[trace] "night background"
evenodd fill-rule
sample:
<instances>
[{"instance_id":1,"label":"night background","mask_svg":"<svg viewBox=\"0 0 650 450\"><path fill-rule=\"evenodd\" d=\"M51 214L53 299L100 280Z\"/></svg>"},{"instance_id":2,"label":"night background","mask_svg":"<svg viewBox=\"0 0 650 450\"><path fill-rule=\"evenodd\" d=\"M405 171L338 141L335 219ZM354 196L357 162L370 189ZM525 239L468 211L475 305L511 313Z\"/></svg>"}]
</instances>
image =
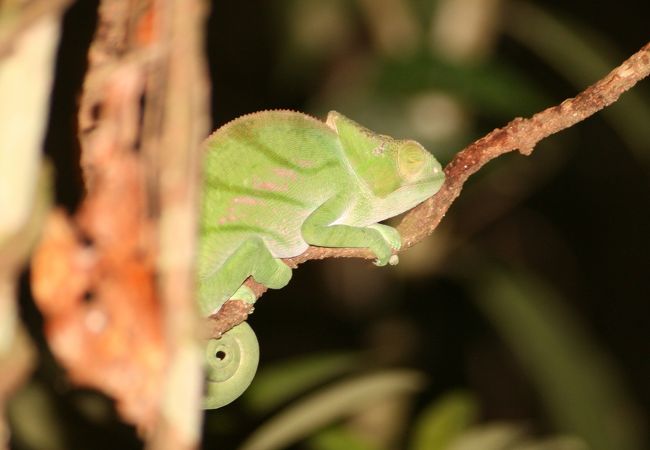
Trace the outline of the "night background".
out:
<instances>
[{"instance_id":1,"label":"night background","mask_svg":"<svg viewBox=\"0 0 650 450\"><path fill-rule=\"evenodd\" d=\"M608 109L540 143L529 158L514 152L494 160L472 178L433 235L401 255L398 267L377 268L365 260L332 259L301 264L286 288L264 294L249 321L260 341L261 357L259 372L249 391L232 405L205 414L203 448L236 449L255 433L292 429L296 434L277 446L241 447L329 450L403 449L642 450L649 447L650 367L649 271L650 267L650 85L645 79ZM516 117L526 117L569 98L599 79L648 41L648 20L638 1L598 2L447 0L245 0L237 2L212 2L206 46L212 85L213 129L245 113L268 109L292 109L323 118L334 109L379 133L418 140L444 165L463 147ZM40 315L31 298L27 273L21 280L21 314L40 349L38 369L9 405L13 449L133 449L143 446L134 429L120 421L109 399L92 390L73 387L46 347ZM86 53L95 29L97 1L78 1L66 12L57 63L45 149L56 170L56 201L72 212L83 196L75 122L78 97L86 66ZM287 412L309 403L309 418L293 425Z\"/></svg>"}]
</instances>

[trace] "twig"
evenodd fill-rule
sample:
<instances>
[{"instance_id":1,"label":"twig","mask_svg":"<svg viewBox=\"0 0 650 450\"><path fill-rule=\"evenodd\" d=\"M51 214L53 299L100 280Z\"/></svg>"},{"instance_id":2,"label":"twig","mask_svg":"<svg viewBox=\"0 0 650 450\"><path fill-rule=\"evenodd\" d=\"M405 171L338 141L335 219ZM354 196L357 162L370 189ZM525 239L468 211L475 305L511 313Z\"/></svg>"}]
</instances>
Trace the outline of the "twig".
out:
<instances>
[{"instance_id":1,"label":"twig","mask_svg":"<svg viewBox=\"0 0 650 450\"><path fill-rule=\"evenodd\" d=\"M540 112L527 119L517 118L501 128L497 129L460 151L445 168L446 179L440 190L432 197L407 213L398 227L403 239L402 250L415 245L434 231L460 193L466 180L491 160L503 154L516 150L528 156L542 139L574 125L615 102L621 95L650 74L650 42L637 52L603 78L586 89L575 97ZM312 246L302 254L284 261L292 268L308 260L335 257L352 257L370 259L376 257L367 249L341 248L321 248ZM233 326L245 320L253 309L242 304L235 307L227 306L229 302L213 317L208 326L208 333L213 336L219 336ZM250 278L246 283L259 298L267 289Z\"/></svg>"},{"instance_id":2,"label":"twig","mask_svg":"<svg viewBox=\"0 0 650 450\"><path fill-rule=\"evenodd\" d=\"M534 115L530 119L516 118L504 127L493 131L459 152L445 168L446 179L440 191L433 197L412 210L407 214L398 228L403 235L405 243L404 248L408 248L433 232L451 205L458 196L468 178L475 173L489 161L505 153L516 150L525 155L529 155L540 140L572 126L613 103L626 91L650 74L650 42L609 74L574 97Z\"/></svg>"}]
</instances>

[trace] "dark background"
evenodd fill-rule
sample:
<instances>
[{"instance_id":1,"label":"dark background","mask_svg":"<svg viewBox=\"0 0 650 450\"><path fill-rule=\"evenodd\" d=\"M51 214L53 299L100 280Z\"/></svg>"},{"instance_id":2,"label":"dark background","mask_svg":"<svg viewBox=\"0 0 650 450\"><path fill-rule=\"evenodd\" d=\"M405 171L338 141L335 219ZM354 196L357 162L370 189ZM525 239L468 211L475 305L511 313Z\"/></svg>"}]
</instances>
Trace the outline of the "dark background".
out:
<instances>
[{"instance_id":1,"label":"dark background","mask_svg":"<svg viewBox=\"0 0 650 450\"><path fill-rule=\"evenodd\" d=\"M555 418L544 398L549 394L534 381L536 368L522 361L511 339L504 337L505 322L489 305L493 280L502 277L527 286L532 297L552 291L565 316L612 371L616 393L623 399L632 435L643 435L650 403L650 322L648 318L650 251L649 129L650 88L646 79L607 114L599 114L546 141L528 159L515 153L496 160L473 178L434 236L403 256L399 267L379 269L364 261L309 262L300 267L287 289L265 293L249 322L258 334L262 349L261 367L280 367L288 359L339 351L363 353L360 372L390 367L416 367L431 379L426 389L418 395L404 421L411 425L420 410L450 390L463 389L473 393L480 408L479 422L524 421L535 436L575 430ZM383 51L374 38L373 26L360 2L330 1L343 24L306 47L292 30L301 2L250 0L235 2L213 2L206 45L213 86L212 104L214 128L240 115L262 109L289 108L321 116L335 108L381 133L420 139L444 164L466 144L517 116L526 116L570 97L607 73L591 67L583 47L572 45L567 37L585 42L610 70L648 41L647 17L638 10L640 1L596 2L525 2L565 25L566 35L525 23L512 10L523 3L503 2L504 11L498 26L484 38L494 41L482 55L454 61L428 47L423 36L435 12L435 2L406 1L420 30L419 41L403 53ZM75 129L77 100L86 64L86 52L96 24L96 1L77 2L66 14L59 53L46 149L57 170L57 201L72 210L82 197ZM140 448L134 431L119 422L103 397L71 387L43 345L43 361L33 381L51 408L65 448ZM260 412L241 401L223 410L206 413L206 441L231 449L274 412ZM441 96L463 117L456 123L444 114L436 116L449 121L445 136L425 139L413 132L412 116L405 113L416 97ZM515 22L569 54L563 63L559 49L543 55L528 41L511 32ZM26 293L24 307L31 332L42 342L39 318ZM15 448L34 448L17 433ZM407 424L396 448L405 448L409 433ZM528 334L516 340L526 354ZM295 448L318 448L307 442ZM540 368L551 364L536 358Z\"/></svg>"}]
</instances>

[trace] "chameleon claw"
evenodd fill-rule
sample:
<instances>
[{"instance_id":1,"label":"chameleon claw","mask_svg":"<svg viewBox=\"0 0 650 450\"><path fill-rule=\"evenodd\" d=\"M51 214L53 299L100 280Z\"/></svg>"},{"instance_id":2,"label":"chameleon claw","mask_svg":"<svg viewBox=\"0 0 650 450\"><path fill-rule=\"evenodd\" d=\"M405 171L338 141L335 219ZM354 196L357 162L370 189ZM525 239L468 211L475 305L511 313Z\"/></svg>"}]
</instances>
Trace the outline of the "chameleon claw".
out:
<instances>
[{"instance_id":1,"label":"chameleon claw","mask_svg":"<svg viewBox=\"0 0 650 450\"><path fill-rule=\"evenodd\" d=\"M399 262L399 257L396 255L392 255L386 260L375 259L373 262L374 265L381 267L385 266L387 264L393 266L393 265L397 265Z\"/></svg>"}]
</instances>

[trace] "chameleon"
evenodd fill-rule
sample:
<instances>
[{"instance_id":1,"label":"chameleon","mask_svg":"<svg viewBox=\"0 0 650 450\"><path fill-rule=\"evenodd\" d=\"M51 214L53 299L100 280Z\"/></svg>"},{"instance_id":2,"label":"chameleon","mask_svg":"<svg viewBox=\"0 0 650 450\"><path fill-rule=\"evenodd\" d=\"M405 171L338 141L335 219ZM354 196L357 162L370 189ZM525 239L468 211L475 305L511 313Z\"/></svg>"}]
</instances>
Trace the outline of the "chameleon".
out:
<instances>
[{"instance_id":1,"label":"chameleon","mask_svg":"<svg viewBox=\"0 0 650 450\"><path fill-rule=\"evenodd\" d=\"M289 282L293 271L280 259L298 256L310 246L367 248L375 254L375 265L396 264L401 238L397 230L380 222L412 208L437 192L444 181L444 172L435 157L416 141L397 139L373 132L336 111L330 112L324 122L305 114L288 110L269 110L244 115L217 129L204 143L197 270L199 311L205 317L215 314L225 302L231 299L254 303L257 297L243 283L249 277L271 289L280 289ZM259 347L253 331L244 321L206 346L207 372L203 406L207 409L217 408L232 402L246 390L254 377L259 356Z\"/></svg>"}]
</instances>

